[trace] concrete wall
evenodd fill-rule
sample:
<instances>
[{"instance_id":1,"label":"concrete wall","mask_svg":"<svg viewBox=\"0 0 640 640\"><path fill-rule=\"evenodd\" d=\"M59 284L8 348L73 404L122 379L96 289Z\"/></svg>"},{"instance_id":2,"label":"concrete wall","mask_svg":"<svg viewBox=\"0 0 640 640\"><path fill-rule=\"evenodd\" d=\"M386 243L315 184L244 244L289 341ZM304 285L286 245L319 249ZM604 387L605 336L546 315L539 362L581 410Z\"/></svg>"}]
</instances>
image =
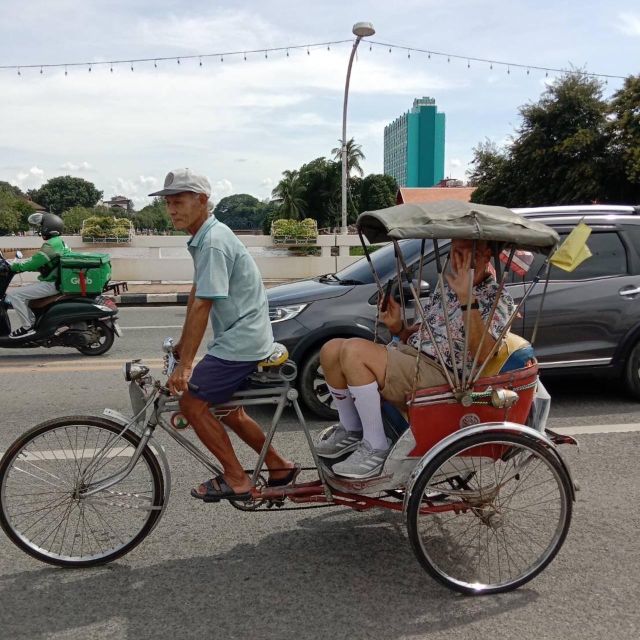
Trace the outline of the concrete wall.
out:
<instances>
[{"instance_id":1,"label":"concrete wall","mask_svg":"<svg viewBox=\"0 0 640 640\"><path fill-rule=\"evenodd\" d=\"M96 245L83 243L80 236L64 236L64 240L75 251L111 253L112 258L113 279L132 281L191 281L193 272L192 262L186 248L187 236L141 236L134 237L131 243L116 245ZM264 279L299 279L339 271L360 258L349 256L349 246L360 246L359 236L351 235L323 235L318 237L317 245L321 250L321 255L317 257L270 256L251 252ZM42 239L36 236L0 236L0 249L10 259L18 248L29 255L42 244ZM274 247L269 236L238 235L238 237L249 249ZM36 278L33 274L23 274L23 281L29 282ZM338 256L331 256L333 246L338 248Z\"/></svg>"}]
</instances>

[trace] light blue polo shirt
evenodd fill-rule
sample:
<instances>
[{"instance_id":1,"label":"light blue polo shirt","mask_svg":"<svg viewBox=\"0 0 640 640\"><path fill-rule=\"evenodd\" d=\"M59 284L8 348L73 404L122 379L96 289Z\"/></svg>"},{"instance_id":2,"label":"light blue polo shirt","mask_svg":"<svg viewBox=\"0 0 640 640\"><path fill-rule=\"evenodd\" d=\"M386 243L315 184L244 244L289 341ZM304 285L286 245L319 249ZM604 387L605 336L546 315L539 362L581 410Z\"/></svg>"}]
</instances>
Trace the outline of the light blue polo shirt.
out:
<instances>
[{"instance_id":1,"label":"light blue polo shirt","mask_svg":"<svg viewBox=\"0 0 640 640\"><path fill-rule=\"evenodd\" d=\"M188 249L194 262L195 297L213 301L210 317L214 335L213 340L207 345L208 354L222 359L236 361L260 361L270 354L273 344L273 336L269 318L267 297L258 268L246 248L233 232L223 223L211 216L188 242Z\"/></svg>"}]
</instances>

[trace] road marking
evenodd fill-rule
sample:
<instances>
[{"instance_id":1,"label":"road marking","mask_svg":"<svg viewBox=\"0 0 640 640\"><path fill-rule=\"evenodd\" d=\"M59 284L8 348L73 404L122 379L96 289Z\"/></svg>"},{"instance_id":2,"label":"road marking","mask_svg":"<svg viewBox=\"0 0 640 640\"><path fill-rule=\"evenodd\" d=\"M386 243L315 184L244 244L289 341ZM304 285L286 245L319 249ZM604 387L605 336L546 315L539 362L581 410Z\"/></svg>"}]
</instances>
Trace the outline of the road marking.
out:
<instances>
[{"instance_id":1,"label":"road marking","mask_svg":"<svg viewBox=\"0 0 640 640\"><path fill-rule=\"evenodd\" d=\"M162 325L164 326L156 325L151 325L147 326L133 326L129 327L125 326L121 326L121 329L126 330L137 330L160 329L182 329L184 325Z\"/></svg>"},{"instance_id":2,"label":"road marking","mask_svg":"<svg viewBox=\"0 0 640 640\"><path fill-rule=\"evenodd\" d=\"M572 435L583 435L609 433L623 433L640 431L640 423L628 423L626 424L608 424L600 425L578 426L579 425L573 426L553 428L552 430L561 434Z\"/></svg>"}]
</instances>

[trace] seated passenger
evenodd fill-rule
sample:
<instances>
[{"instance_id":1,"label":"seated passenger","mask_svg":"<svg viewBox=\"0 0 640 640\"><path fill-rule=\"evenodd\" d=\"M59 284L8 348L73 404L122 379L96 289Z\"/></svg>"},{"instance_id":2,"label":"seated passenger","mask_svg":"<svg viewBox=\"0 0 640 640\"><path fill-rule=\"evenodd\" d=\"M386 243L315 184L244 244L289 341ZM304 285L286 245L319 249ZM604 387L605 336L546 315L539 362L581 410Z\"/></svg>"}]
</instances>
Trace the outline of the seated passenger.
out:
<instances>
[{"instance_id":1,"label":"seated passenger","mask_svg":"<svg viewBox=\"0 0 640 640\"><path fill-rule=\"evenodd\" d=\"M391 333L400 339L385 346L358 338L330 340L321 350L320 361L341 422L316 445L320 457L334 459L352 451L350 456L332 467L336 474L352 478L366 478L380 474L391 444L385 434L382 419L380 396L394 404L404 407L406 395L412 390L414 382L420 323L407 328L402 321L400 305L391 297L386 311L380 313L380 317ZM499 286L490 270L491 249L486 241L476 241L476 252L473 256L473 240L452 240L450 256L450 272L446 273L444 287L454 353L452 358L445 322L440 288L436 287L424 307L427 322L448 369L452 372L455 362L461 374L465 333L468 337L467 363L472 361L489 321ZM418 389L446 384L447 380L437 357L436 350L425 328L417 382ZM482 343L479 362L488 357L515 309L515 304L510 295L503 290L492 318L490 328ZM469 298L469 278L472 262L475 270L472 292ZM469 306L471 310L468 327L466 310Z\"/></svg>"}]
</instances>

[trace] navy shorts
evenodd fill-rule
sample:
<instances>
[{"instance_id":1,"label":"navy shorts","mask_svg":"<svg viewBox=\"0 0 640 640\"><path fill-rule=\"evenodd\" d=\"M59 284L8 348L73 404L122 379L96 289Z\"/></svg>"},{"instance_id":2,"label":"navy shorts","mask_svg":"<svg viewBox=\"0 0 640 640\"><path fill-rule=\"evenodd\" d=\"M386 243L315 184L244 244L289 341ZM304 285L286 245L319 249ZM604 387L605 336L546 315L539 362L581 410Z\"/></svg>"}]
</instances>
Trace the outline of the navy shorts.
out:
<instances>
[{"instance_id":1,"label":"navy shorts","mask_svg":"<svg viewBox=\"0 0 640 640\"><path fill-rule=\"evenodd\" d=\"M198 391L189 391L192 395L213 405L217 405L227 402L236 391L242 387L249 375L256 370L258 362L231 361L212 356L207 354L194 368L190 382L198 387Z\"/></svg>"}]
</instances>

